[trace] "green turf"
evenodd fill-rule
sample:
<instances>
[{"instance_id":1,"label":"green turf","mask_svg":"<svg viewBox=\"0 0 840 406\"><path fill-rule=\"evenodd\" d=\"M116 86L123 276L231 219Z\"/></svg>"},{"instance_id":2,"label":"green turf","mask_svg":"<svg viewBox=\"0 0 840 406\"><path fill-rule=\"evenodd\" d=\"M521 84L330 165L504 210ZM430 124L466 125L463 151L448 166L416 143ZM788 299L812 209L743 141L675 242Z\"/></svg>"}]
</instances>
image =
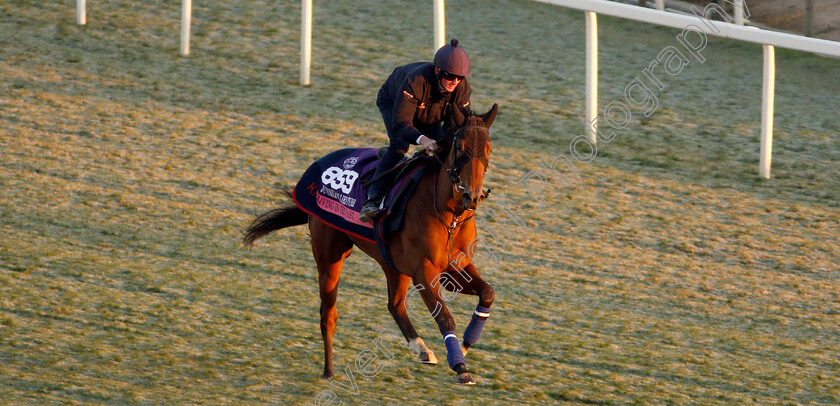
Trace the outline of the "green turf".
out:
<instances>
[{"instance_id":1,"label":"green turf","mask_svg":"<svg viewBox=\"0 0 840 406\"><path fill-rule=\"evenodd\" d=\"M467 356L479 385L459 388L447 366L421 366L404 350L373 379L355 375L359 394L346 393L323 379L316 276L305 227L284 230L245 250L240 235L254 215L284 203L278 188L292 185L309 162L338 147L385 145L385 137L374 103L376 90L395 65L432 57L432 5L428 2L371 0L316 2L312 86L298 86L299 2L233 1L194 2L191 56L178 57L179 2L89 1L87 26L75 26L73 3L6 0L0 8L0 404L313 404L318 393L333 389L345 404L836 404L840 402L840 266L840 214L839 61L777 48L775 139L771 180L758 179L762 51L759 45L710 38L702 64L694 60L678 75L664 78L658 108L648 119L637 116L575 174L564 168L567 185L546 185L541 206L518 182L542 160L569 155L569 142L583 131L584 13L525 1L448 1L447 36L458 37L473 59L473 104L482 112L495 102L502 106L492 132L494 151L486 182L495 191L480 212L503 262L485 277L496 289L496 302L480 343ZM359 253L349 258L339 290L339 322L335 341L337 382L349 383L343 372L383 329L397 329L385 306L385 280L373 261ZM623 98L624 89L665 47L676 46L679 31L600 16L600 107ZM442 362L446 354L434 323L415 324ZM462 332L476 299L461 295L450 305ZM502 204L522 219L523 225L496 224L487 211L503 212ZM489 227L514 231L494 240Z\"/></svg>"}]
</instances>

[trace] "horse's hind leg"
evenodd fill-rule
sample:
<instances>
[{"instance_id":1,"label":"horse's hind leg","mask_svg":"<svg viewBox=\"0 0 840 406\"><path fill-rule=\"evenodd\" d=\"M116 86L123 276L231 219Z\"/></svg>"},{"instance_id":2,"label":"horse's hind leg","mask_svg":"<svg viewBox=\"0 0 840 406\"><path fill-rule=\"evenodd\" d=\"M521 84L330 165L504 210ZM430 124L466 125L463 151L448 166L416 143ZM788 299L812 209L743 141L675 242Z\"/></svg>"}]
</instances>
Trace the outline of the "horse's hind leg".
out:
<instances>
[{"instance_id":1,"label":"horse's hind leg","mask_svg":"<svg viewBox=\"0 0 840 406\"><path fill-rule=\"evenodd\" d=\"M414 328L406 311L406 295L411 281L411 277L399 273L389 269L390 268L383 267L386 276L388 287L388 308L396 323L409 344L410 349L414 354L418 354L418 363L437 365L438 361L433 351L427 347Z\"/></svg>"},{"instance_id":2,"label":"horse's hind leg","mask_svg":"<svg viewBox=\"0 0 840 406\"><path fill-rule=\"evenodd\" d=\"M324 355L325 357L323 378L334 376L332 357L332 341L335 330L337 318L336 301L338 284L344 260L350 255L353 246L352 242L346 235L314 218L310 218L309 226L311 235L311 243L313 255L318 269L319 290L321 301L321 307L320 311L321 319L320 325L324 344Z\"/></svg>"}]
</instances>

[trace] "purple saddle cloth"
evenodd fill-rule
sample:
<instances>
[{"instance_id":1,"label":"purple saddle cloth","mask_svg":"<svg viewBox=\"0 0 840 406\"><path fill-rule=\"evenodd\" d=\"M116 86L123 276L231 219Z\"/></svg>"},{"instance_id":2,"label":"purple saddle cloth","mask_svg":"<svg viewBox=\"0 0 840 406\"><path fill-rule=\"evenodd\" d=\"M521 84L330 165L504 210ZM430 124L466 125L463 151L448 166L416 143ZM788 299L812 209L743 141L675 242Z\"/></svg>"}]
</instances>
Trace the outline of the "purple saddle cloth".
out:
<instances>
[{"instance_id":1,"label":"purple saddle cloth","mask_svg":"<svg viewBox=\"0 0 840 406\"><path fill-rule=\"evenodd\" d=\"M361 222L358 217L367 196L367 188L362 184L373 177L378 161L375 148L347 148L330 153L313 163L305 172L294 188L293 195L295 202L299 208L334 228L380 246L380 251L385 250L385 256L390 257L382 242L387 234L399 228L408 199L425 171L427 159L420 159L402 170L397 180L385 199L386 213L376 220L376 229L373 222ZM389 265L393 266L388 258Z\"/></svg>"}]
</instances>

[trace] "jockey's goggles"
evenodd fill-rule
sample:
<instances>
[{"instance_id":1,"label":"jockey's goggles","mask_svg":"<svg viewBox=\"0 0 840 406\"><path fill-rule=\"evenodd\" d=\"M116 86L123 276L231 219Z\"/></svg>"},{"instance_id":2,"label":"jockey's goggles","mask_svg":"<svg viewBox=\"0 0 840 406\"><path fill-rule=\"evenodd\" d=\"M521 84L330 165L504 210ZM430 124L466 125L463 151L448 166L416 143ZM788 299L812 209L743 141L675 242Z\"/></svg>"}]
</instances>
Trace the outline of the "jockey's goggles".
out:
<instances>
[{"instance_id":1,"label":"jockey's goggles","mask_svg":"<svg viewBox=\"0 0 840 406\"><path fill-rule=\"evenodd\" d=\"M441 77L446 80L449 81L453 81L458 80L460 81L464 79L464 76L457 75L450 73L446 71L441 71Z\"/></svg>"}]
</instances>

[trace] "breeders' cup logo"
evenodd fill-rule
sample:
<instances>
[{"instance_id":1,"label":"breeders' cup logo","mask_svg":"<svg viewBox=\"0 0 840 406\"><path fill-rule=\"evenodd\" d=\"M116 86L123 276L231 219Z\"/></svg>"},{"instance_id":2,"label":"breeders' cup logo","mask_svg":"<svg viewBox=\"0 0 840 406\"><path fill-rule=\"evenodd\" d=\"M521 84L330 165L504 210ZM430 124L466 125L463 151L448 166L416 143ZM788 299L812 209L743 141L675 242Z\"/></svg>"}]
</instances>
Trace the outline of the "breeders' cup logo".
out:
<instances>
[{"instance_id":1,"label":"breeders' cup logo","mask_svg":"<svg viewBox=\"0 0 840 406\"><path fill-rule=\"evenodd\" d=\"M356 164L358 160L358 157L350 157L346 159L345 158L343 165L344 169L347 170L352 169Z\"/></svg>"}]
</instances>

